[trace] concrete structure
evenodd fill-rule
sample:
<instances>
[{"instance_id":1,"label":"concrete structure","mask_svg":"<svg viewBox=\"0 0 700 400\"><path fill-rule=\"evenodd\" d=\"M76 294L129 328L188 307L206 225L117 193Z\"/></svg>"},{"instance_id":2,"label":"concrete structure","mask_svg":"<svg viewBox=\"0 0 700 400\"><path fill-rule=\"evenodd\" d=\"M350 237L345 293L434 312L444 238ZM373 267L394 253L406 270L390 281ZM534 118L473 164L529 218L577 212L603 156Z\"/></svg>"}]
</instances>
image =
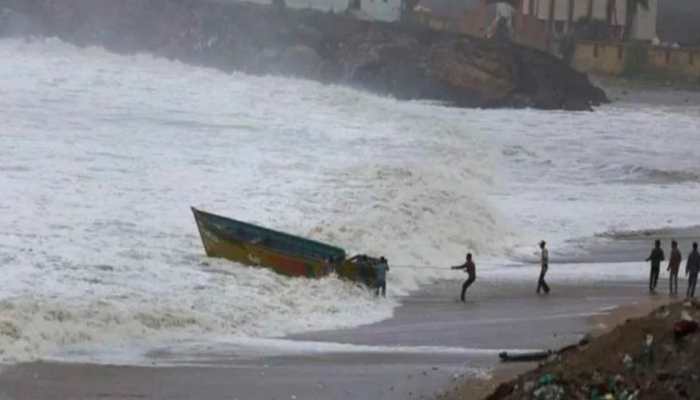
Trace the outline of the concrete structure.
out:
<instances>
[{"instance_id":1,"label":"concrete structure","mask_svg":"<svg viewBox=\"0 0 700 400\"><path fill-rule=\"evenodd\" d=\"M325 12L339 13L349 12L360 19L381 21L388 22L395 22L400 20L402 15L404 0L283 0L286 6L293 9L310 9ZM272 5L274 0L207 0L215 2L222 3L246 2L258 4Z\"/></svg>"},{"instance_id":2,"label":"concrete structure","mask_svg":"<svg viewBox=\"0 0 700 400\"><path fill-rule=\"evenodd\" d=\"M658 0L649 0L649 10L641 9L637 10L636 17L632 20L631 33L631 39L651 41L657 38L657 30L658 8L659 7Z\"/></svg>"},{"instance_id":3,"label":"concrete structure","mask_svg":"<svg viewBox=\"0 0 700 400\"><path fill-rule=\"evenodd\" d=\"M401 20L403 9L404 0L350 0L352 14L361 19L368 20L390 22L395 22Z\"/></svg>"},{"instance_id":4,"label":"concrete structure","mask_svg":"<svg viewBox=\"0 0 700 400\"><path fill-rule=\"evenodd\" d=\"M615 76L626 74L638 74L667 79L700 83L700 48L674 48L633 44L593 42L579 41L576 46L573 62L574 67L581 72Z\"/></svg>"},{"instance_id":5,"label":"concrete structure","mask_svg":"<svg viewBox=\"0 0 700 400\"><path fill-rule=\"evenodd\" d=\"M534 17L545 25L548 32L554 35L561 35L571 32L576 21L590 17L592 20L603 21L608 25L613 36L609 39L622 39L628 19L627 0L520 0L519 10L522 14ZM631 33L633 39L644 40L653 40L656 36L657 0L649 0L649 10L639 7L632 21Z\"/></svg>"}]
</instances>

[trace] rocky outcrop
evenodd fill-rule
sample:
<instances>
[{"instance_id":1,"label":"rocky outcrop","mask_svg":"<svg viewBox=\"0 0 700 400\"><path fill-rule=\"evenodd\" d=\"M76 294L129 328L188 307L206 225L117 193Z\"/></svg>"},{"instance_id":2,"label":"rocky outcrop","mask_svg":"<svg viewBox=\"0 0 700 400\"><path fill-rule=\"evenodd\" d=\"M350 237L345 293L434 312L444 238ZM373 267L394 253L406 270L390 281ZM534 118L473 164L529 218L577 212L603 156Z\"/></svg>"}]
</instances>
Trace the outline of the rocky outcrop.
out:
<instances>
[{"instance_id":1,"label":"rocky outcrop","mask_svg":"<svg viewBox=\"0 0 700 400\"><path fill-rule=\"evenodd\" d=\"M586 77L548 54L512 44L432 31L413 26L360 21L353 18L310 11L295 11L243 3L225 5L203 1L181 0L0 0L0 18L12 22L0 25L15 27L0 30L1 35L29 34L57 36L66 41L81 45L99 45L116 52L146 52L190 63L256 74L281 74L353 86L403 99L429 99L467 107L532 107L548 109L586 110L607 100L604 92L592 85Z\"/></svg>"}]
</instances>

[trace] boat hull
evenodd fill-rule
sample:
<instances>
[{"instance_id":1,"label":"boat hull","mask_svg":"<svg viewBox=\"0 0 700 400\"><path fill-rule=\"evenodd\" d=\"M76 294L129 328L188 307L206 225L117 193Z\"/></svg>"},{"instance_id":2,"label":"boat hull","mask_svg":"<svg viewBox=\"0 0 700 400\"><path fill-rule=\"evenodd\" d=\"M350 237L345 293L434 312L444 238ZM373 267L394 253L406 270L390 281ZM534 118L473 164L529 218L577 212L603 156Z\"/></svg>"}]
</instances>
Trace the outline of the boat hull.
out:
<instances>
[{"instance_id":1,"label":"boat hull","mask_svg":"<svg viewBox=\"0 0 700 400\"><path fill-rule=\"evenodd\" d=\"M326 259L332 257L337 260L344 260L345 254L343 250L316 242L208 213L192 208L206 253L209 257L220 257L247 265L266 267L286 276L299 276L315 278L325 276L331 272L331 268Z\"/></svg>"}]
</instances>

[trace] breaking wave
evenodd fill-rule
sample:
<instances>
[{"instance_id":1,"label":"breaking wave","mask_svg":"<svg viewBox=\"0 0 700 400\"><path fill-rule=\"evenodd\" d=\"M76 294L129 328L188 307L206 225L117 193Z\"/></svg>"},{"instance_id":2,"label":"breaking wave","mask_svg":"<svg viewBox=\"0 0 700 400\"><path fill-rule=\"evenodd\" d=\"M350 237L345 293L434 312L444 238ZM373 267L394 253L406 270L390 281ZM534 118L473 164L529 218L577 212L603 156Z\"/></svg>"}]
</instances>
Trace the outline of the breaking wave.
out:
<instances>
[{"instance_id":1,"label":"breaking wave","mask_svg":"<svg viewBox=\"0 0 700 400\"><path fill-rule=\"evenodd\" d=\"M636 165L607 165L599 168L601 175L605 177L612 182L620 182L634 184L648 184L657 185L672 184L695 183L700 183L700 173L695 171L687 170L679 170L665 169Z\"/></svg>"},{"instance_id":2,"label":"breaking wave","mask_svg":"<svg viewBox=\"0 0 700 400\"><path fill-rule=\"evenodd\" d=\"M462 259L465 248L485 254L499 254L509 233L488 201L485 188L492 184L492 149L476 132L462 128L469 116L456 109L376 97L352 90L297 80L229 74L150 57L113 55L97 48L80 49L55 40L0 40L0 88L0 113L8 123L0 140L0 184L4 189L0 204L0 267L9 270L0 304L0 345L5 360L23 360L46 357L63 347L99 343L112 347L137 341L175 341L193 337L230 335L269 336L371 323L391 316L398 302L376 300L365 290L333 278L319 280L289 279L261 270L205 258L189 206L330 242L354 252L386 255L392 264L440 264ZM409 269L395 269L389 291L401 295L436 276Z\"/></svg>"}]
</instances>

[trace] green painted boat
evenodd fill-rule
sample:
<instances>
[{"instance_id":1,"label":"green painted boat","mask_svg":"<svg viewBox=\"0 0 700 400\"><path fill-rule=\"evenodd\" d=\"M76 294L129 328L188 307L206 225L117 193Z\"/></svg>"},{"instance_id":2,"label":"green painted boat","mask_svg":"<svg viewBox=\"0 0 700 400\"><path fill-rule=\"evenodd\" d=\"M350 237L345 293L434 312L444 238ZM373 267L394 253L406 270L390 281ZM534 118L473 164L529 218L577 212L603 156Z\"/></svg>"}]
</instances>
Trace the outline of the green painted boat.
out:
<instances>
[{"instance_id":1,"label":"green painted boat","mask_svg":"<svg viewBox=\"0 0 700 400\"><path fill-rule=\"evenodd\" d=\"M320 242L202 211L191 207L207 256L224 258L247 265L266 267L284 275L319 278L334 272L341 277L370 286L374 284L374 272L373 265L378 259L362 255L347 259L345 250Z\"/></svg>"}]
</instances>

